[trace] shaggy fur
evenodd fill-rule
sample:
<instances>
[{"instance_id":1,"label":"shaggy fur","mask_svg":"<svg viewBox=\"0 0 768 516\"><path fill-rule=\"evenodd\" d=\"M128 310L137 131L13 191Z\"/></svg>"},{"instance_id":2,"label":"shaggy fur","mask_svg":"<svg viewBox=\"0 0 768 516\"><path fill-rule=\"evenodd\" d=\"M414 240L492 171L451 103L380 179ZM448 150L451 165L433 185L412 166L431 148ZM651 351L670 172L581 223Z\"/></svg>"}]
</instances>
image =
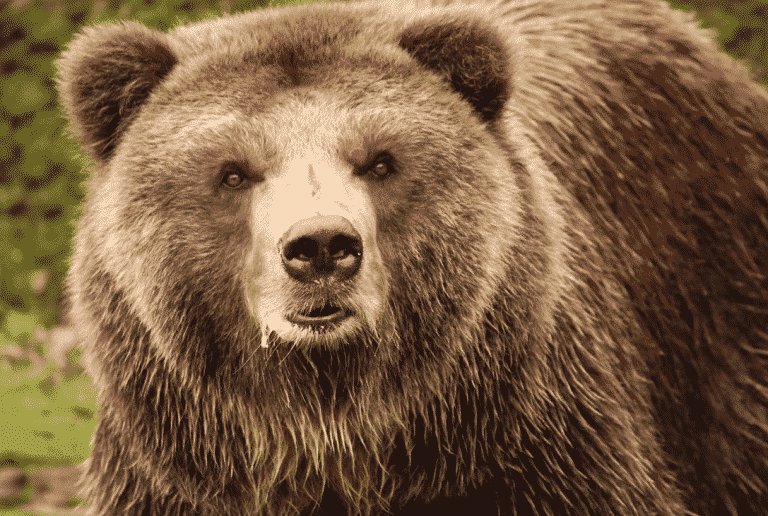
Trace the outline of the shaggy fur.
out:
<instances>
[{"instance_id":1,"label":"shaggy fur","mask_svg":"<svg viewBox=\"0 0 768 516\"><path fill-rule=\"evenodd\" d=\"M87 476L93 515L568 514L765 515L768 502L768 95L685 16L654 0L510 0L495 4L420 5L416 2L325 4L252 12L156 33L135 23L86 28L59 60L61 97L75 133L96 163L78 232L69 281L75 315L83 326L88 368L100 389L102 405ZM336 323L319 325L320 315L338 309L346 315ZM331 249L321 263L307 242Z\"/></svg>"}]
</instances>

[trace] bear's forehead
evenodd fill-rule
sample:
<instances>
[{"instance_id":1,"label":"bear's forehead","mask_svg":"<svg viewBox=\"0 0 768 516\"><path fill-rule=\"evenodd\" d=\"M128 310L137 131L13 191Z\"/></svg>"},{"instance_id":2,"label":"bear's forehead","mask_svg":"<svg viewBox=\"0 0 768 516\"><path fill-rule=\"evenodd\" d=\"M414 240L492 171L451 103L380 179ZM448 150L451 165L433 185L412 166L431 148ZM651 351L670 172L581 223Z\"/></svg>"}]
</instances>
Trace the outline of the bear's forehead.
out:
<instances>
[{"instance_id":1,"label":"bear's forehead","mask_svg":"<svg viewBox=\"0 0 768 516\"><path fill-rule=\"evenodd\" d=\"M406 53L394 45L367 49L365 43L354 39L342 42L337 38L319 43L311 37L305 38L296 35L292 45L277 49L268 41L259 40L247 45L240 43L181 61L155 93L155 99L166 106L181 105L185 106L226 105L250 115L261 113L287 99L311 103L320 99L336 99L334 103L352 109L380 111L383 105L393 109L399 108L411 112L414 105L421 105L438 97L441 104L448 92L442 79L422 68Z\"/></svg>"},{"instance_id":2,"label":"bear's forehead","mask_svg":"<svg viewBox=\"0 0 768 516\"><path fill-rule=\"evenodd\" d=\"M379 69L349 66L345 69L346 74L331 66L309 70L305 81L297 83L285 77L283 69L257 64L243 65L236 67L228 67L225 73L200 77L198 68L183 70L156 91L144 111L150 124L157 125L159 120L166 122L181 120L182 126L189 126L189 119L208 119L211 112L228 114L233 113L258 121L265 126L293 126L298 118L314 120L318 127L326 126L332 121L349 125L352 119L365 126L377 125L379 132L390 123L433 119L439 116L447 117L451 114L443 84L436 77L426 76L408 83L397 78L398 72L382 74ZM308 116L318 110L335 115L326 117ZM202 66L208 70L218 68L220 64L209 62ZM459 111L459 106L453 105L454 111ZM432 91L427 87L431 81Z\"/></svg>"},{"instance_id":3,"label":"bear's forehead","mask_svg":"<svg viewBox=\"0 0 768 516\"><path fill-rule=\"evenodd\" d=\"M358 11L340 10L334 5L317 4L288 10L259 11L177 28L169 33L169 43L179 63L152 95L130 130L129 141L167 140L170 133L180 146L206 147L201 142L220 147L229 145L217 141L247 141L243 148L261 147L260 155L284 155L284 147L320 134L323 145L338 148L389 148L396 140L399 147L408 147L399 135L434 133L448 121L447 127L476 128L477 121L469 115L471 111L438 75L420 66L398 43L396 35L406 22L389 19L385 21L370 6Z\"/></svg>"},{"instance_id":4,"label":"bear's forehead","mask_svg":"<svg viewBox=\"0 0 768 516\"><path fill-rule=\"evenodd\" d=\"M362 12L358 14L325 4L286 10L277 10L265 13L259 11L178 28L169 34L172 51L178 56L180 70L185 70L201 82L211 79L226 80L261 73L264 79L272 78L282 86L298 86L320 80L327 82L339 68L390 68L399 64L413 64L396 45L393 27L373 22L370 13Z\"/></svg>"}]
</instances>

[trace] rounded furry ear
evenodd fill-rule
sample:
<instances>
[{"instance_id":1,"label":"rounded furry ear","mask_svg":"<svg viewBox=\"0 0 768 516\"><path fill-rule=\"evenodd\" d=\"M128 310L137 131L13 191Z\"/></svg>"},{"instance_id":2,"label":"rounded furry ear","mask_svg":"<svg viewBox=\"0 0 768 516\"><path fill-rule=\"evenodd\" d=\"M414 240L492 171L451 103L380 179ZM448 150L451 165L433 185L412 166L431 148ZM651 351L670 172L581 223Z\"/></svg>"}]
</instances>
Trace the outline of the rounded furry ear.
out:
<instances>
[{"instance_id":1,"label":"rounded furry ear","mask_svg":"<svg viewBox=\"0 0 768 516\"><path fill-rule=\"evenodd\" d=\"M455 90L464 96L485 121L491 121L497 118L510 95L510 82L511 74L509 57L505 42L497 31L486 23L474 20L441 17L437 19L419 20L403 31L400 37L399 45L426 67L441 74L449 80Z\"/></svg>"},{"instance_id":2,"label":"rounded furry ear","mask_svg":"<svg viewBox=\"0 0 768 516\"><path fill-rule=\"evenodd\" d=\"M177 61L165 40L165 35L134 22L87 28L73 40L57 62L58 74L57 80L59 92L68 118L76 135L95 160L102 161L107 160L113 152L120 135L140 105L145 102L150 93L171 70Z\"/></svg>"}]
</instances>

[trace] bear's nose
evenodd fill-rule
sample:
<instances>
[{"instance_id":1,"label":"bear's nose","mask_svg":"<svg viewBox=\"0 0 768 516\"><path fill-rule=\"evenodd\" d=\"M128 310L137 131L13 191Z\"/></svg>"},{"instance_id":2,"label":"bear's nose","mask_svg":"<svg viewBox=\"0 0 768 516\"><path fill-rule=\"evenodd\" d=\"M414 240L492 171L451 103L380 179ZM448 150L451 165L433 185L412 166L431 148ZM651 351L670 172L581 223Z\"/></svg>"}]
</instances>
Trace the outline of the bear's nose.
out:
<instances>
[{"instance_id":1,"label":"bear's nose","mask_svg":"<svg viewBox=\"0 0 768 516\"><path fill-rule=\"evenodd\" d=\"M360 235L346 218L339 216L316 216L296 222L280 239L282 263L287 273L293 278L304 283L317 282L322 279L346 280L356 275L362 261L363 247Z\"/></svg>"}]
</instances>

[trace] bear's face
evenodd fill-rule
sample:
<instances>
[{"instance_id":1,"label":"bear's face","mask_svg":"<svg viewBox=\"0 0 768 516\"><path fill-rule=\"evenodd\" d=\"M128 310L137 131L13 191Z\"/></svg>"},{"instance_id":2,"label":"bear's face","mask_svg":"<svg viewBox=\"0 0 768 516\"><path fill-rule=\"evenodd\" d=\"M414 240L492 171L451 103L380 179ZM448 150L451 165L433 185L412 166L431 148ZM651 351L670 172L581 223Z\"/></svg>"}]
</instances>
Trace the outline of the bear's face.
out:
<instances>
[{"instance_id":1,"label":"bear's face","mask_svg":"<svg viewBox=\"0 0 768 516\"><path fill-rule=\"evenodd\" d=\"M317 34L342 24L328 8L299 10L270 26L270 40L260 41L246 30L215 51L199 52L192 44L208 33L132 34L138 27L129 25L104 30L101 54L64 62L63 86L76 125L97 161L72 273L75 278L91 277L94 269L111 278L114 288L145 328L152 328L151 342L172 363L189 360L183 341L197 335L201 341L252 354L261 346L283 358L287 350L355 345L378 349L388 363L416 347L435 347L428 354L442 353L439 340L470 341L506 274L505 254L516 231L518 180L510 155L494 132L495 115L471 99L457 71L445 71L446 63L419 63L416 37L405 29L378 29L380 41L373 48L355 27L320 42L294 36L299 33ZM79 71L108 70L119 66L126 83L95 79L88 82L112 90L95 92L71 79ZM486 32L478 31L468 43L488 43ZM271 41L282 41L279 55L270 52ZM86 94L102 100L88 109ZM101 310L83 295L81 302Z\"/></svg>"}]
</instances>

